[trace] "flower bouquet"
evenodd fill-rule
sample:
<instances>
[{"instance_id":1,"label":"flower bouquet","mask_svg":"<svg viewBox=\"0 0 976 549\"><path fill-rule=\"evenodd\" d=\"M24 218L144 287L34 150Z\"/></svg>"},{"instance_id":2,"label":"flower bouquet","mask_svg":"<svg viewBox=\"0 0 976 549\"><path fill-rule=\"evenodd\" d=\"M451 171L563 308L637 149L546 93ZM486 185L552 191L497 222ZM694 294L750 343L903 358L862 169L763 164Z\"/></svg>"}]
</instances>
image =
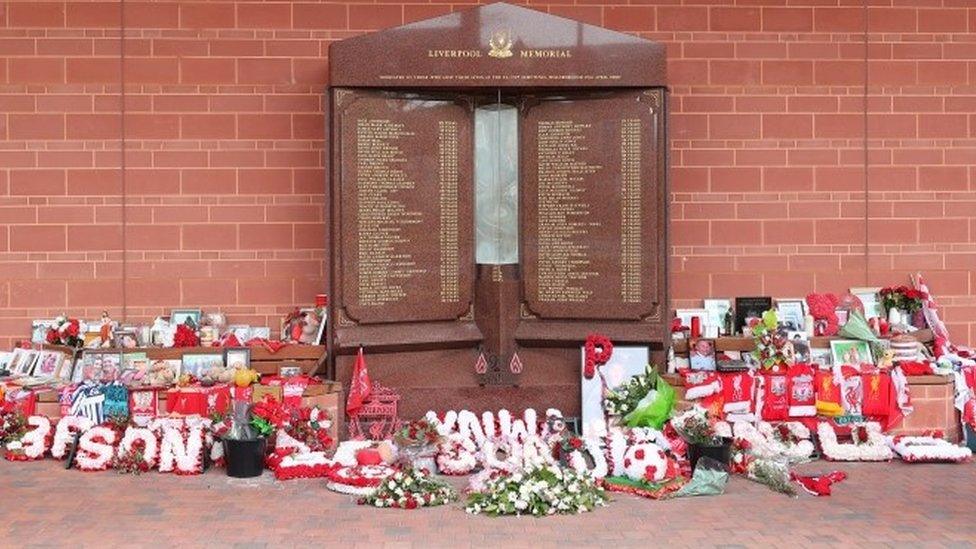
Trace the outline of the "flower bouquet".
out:
<instances>
[{"instance_id":1,"label":"flower bouquet","mask_svg":"<svg viewBox=\"0 0 976 549\"><path fill-rule=\"evenodd\" d=\"M61 315L55 319L53 326L48 329L45 338L47 343L53 345L62 345L75 348L84 346L84 334L88 329L80 320L73 318L69 318L65 315Z\"/></svg>"},{"instance_id":2,"label":"flower bouquet","mask_svg":"<svg viewBox=\"0 0 976 549\"><path fill-rule=\"evenodd\" d=\"M762 318L751 327L756 346L753 355L765 370L775 370L779 368L789 366L793 361L784 350L788 341L787 336L778 328L778 318L775 310L769 310L763 313Z\"/></svg>"},{"instance_id":3,"label":"flower bouquet","mask_svg":"<svg viewBox=\"0 0 976 549\"><path fill-rule=\"evenodd\" d=\"M888 312L890 324L912 324L919 328L924 328L925 321L924 316L918 314L929 296L926 292L903 285L882 288L879 293L883 307ZM892 314L895 310L898 314Z\"/></svg>"},{"instance_id":4,"label":"flower bouquet","mask_svg":"<svg viewBox=\"0 0 976 549\"><path fill-rule=\"evenodd\" d=\"M473 492L469 494L465 510L471 514L506 515L522 515L543 516L557 514L575 514L591 511L597 507L606 505L607 499L605 491L588 474L549 465L542 465L512 474L505 474L486 480L482 491Z\"/></svg>"},{"instance_id":5,"label":"flower bouquet","mask_svg":"<svg viewBox=\"0 0 976 549\"><path fill-rule=\"evenodd\" d=\"M359 504L372 506L405 509L415 509L419 507L443 505L456 499L457 495L450 485L434 478L427 470L405 469L394 473L380 484L376 490L359 500Z\"/></svg>"},{"instance_id":6,"label":"flower bouquet","mask_svg":"<svg viewBox=\"0 0 976 549\"><path fill-rule=\"evenodd\" d=\"M265 399L251 406L245 401L235 401L232 419L230 428L222 438L227 475L237 478L247 478L259 476L263 472L268 438L277 429L284 425L289 416L287 411L272 395L266 395Z\"/></svg>"},{"instance_id":7,"label":"flower bouquet","mask_svg":"<svg viewBox=\"0 0 976 549\"><path fill-rule=\"evenodd\" d=\"M393 440L399 451L400 461L410 467L432 471L436 470L435 458L441 438L435 425L426 419L421 419L404 424L394 433Z\"/></svg>"},{"instance_id":8,"label":"flower bouquet","mask_svg":"<svg viewBox=\"0 0 976 549\"><path fill-rule=\"evenodd\" d=\"M732 439L730 426L699 406L696 406L671 420L671 425L675 430L688 444L688 458L693 469L701 457L708 456L723 464L728 464L730 459Z\"/></svg>"}]
</instances>

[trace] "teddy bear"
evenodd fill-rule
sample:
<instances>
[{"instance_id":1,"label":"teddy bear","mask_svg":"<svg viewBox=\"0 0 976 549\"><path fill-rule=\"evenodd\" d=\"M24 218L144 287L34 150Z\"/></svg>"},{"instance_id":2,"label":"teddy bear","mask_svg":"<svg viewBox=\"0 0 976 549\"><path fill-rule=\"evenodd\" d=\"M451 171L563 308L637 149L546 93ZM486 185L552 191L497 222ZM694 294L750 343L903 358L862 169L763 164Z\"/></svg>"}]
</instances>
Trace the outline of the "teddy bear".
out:
<instances>
[{"instance_id":1,"label":"teddy bear","mask_svg":"<svg viewBox=\"0 0 976 549\"><path fill-rule=\"evenodd\" d=\"M834 294L830 293L817 294L813 293L806 296L806 300L810 314L815 319L815 328L814 335L819 336L834 336L838 331L838 318L835 312L840 299Z\"/></svg>"}]
</instances>

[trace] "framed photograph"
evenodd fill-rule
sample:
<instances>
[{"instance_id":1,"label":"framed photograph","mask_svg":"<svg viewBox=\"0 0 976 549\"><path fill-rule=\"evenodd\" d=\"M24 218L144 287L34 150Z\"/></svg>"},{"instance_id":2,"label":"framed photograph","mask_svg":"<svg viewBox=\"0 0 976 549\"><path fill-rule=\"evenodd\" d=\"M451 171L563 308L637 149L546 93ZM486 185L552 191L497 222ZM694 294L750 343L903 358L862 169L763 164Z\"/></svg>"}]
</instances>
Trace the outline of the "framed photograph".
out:
<instances>
[{"instance_id":1,"label":"framed photograph","mask_svg":"<svg viewBox=\"0 0 976 549\"><path fill-rule=\"evenodd\" d=\"M689 343L689 358L691 371L716 371L716 348L714 339L692 339Z\"/></svg>"},{"instance_id":2,"label":"framed photograph","mask_svg":"<svg viewBox=\"0 0 976 549\"><path fill-rule=\"evenodd\" d=\"M103 381L113 381L117 379L121 371L122 365L122 352L118 350L85 350L81 358L81 363L76 365L72 374L72 382L77 383L88 380Z\"/></svg>"},{"instance_id":3,"label":"framed photograph","mask_svg":"<svg viewBox=\"0 0 976 549\"><path fill-rule=\"evenodd\" d=\"M0 371L9 371L10 364L13 357L13 352L0 352Z\"/></svg>"},{"instance_id":4,"label":"framed photograph","mask_svg":"<svg viewBox=\"0 0 976 549\"><path fill-rule=\"evenodd\" d=\"M198 379L202 378L206 374L215 367L224 367L224 357L223 353L202 353L198 354L184 354L182 361L182 373L189 374Z\"/></svg>"},{"instance_id":5,"label":"framed photograph","mask_svg":"<svg viewBox=\"0 0 976 549\"><path fill-rule=\"evenodd\" d=\"M810 348L810 363L820 369L830 369L833 363L831 349L827 348Z\"/></svg>"},{"instance_id":6,"label":"framed photograph","mask_svg":"<svg viewBox=\"0 0 976 549\"><path fill-rule=\"evenodd\" d=\"M615 346L609 361L598 369L598 373L588 380L583 374L583 367L579 368L581 384L581 401L582 431L584 437L599 436L607 433L607 429L603 407L603 385L601 378L606 382L607 388L614 389L630 381L633 376L643 374L649 364L650 356L649 348L645 346ZM581 346L580 364L585 363L585 349Z\"/></svg>"},{"instance_id":7,"label":"framed photograph","mask_svg":"<svg viewBox=\"0 0 976 549\"><path fill-rule=\"evenodd\" d=\"M10 367L11 373L15 375L26 376L31 374L38 356L38 351L29 349L17 348L14 352Z\"/></svg>"},{"instance_id":8,"label":"framed photograph","mask_svg":"<svg viewBox=\"0 0 976 549\"><path fill-rule=\"evenodd\" d=\"M805 301L799 298L785 298L776 300L776 309L777 315L780 325L791 331L804 331L806 310Z\"/></svg>"},{"instance_id":9,"label":"framed photograph","mask_svg":"<svg viewBox=\"0 0 976 549\"><path fill-rule=\"evenodd\" d=\"M199 326L202 314L201 309L175 309L171 311L170 322L171 325L188 324L195 328Z\"/></svg>"},{"instance_id":10,"label":"framed photograph","mask_svg":"<svg viewBox=\"0 0 976 549\"><path fill-rule=\"evenodd\" d=\"M64 353L57 351L41 351L38 356L32 375L35 377L54 378L58 372L61 365L65 358Z\"/></svg>"},{"instance_id":11,"label":"framed photograph","mask_svg":"<svg viewBox=\"0 0 976 549\"><path fill-rule=\"evenodd\" d=\"M32 320L31 337L31 342L34 344L42 344L46 343L47 331L51 328L55 326L56 322L52 319L46 320Z\"/></svg>"},{"instance_id":12,"label":"framed photograph","mask_svg":"<svg viewBox=\"0 0 976 549\"><path fill-rule=\"evenodd\" d=\"M785 345L792 349L791 353L795 364L806 364L811 362L811 351L808 337L805 331L787 331L786 336L787 342Z\"/></svg>"},{"instance_id":13,"label":"framed photograph","mask_svg":"<svg viewBox=\"0 0 976 549\"><path fill-rule=\"evenodd\" d=\"M119 375L118 380L128 385L140 382L145 375L149 368L150 362L145 352L128 352L123 354L122 361L122 367Z\"/></svg>"},{"instance_id":14,"label":"framed photograph","mask_svg":"<svg viewBox=\"0 0 976 549\"><path fill-rule=\"evenodd\" d=\"M681 321L681 325L690 329L692 322L692 318L699 317L699 324L704 329L710 315L706 309L703 308L699 309L676 309L675 316Z\"/></svg>"},{"instance_id":15,"label":"framed photograph","mask_svg":"<svg viewBox=\"0 0 976 549\"><path fill-rule=\"evenodd\" d=\"M851 294L857 297L861 302L864 308L864 314L866 319L881 317L885 314L878 293L881 287L854 287L849 290Z\"/></svg>"},{"instance_id":16,"label":"framed photograph","mask_svg":"<svg viewBox=\"0 0 976 549\"><path fill-rule=\"evenodd\" d=\"M726 317L732 309L732 303L730 299L703 299L703 305L708 314L707 316L708 320L707 325L712 326L718 326L719 335L727 335L726 322Z\"/></svg>"},{"instance_id":17,"label":"framed photograph","mask_svg":"<svg viewBox=\"0 0 976 549\"><path fill-rule=\"evenodd\" d=\"M760 297L739 297L735 298L735 335L746 334L745 329L747 329L754 320L761 320L763 312L772 309L772 297L762 296Z\"/></svg>"},{"instance_id":18,"label":"framed photograph","mask_svg":"<svg viewBox=\"0 0 976 549\"><path fill-rule=\"evenodd\" d=\"M227 327L227 332L234 334L240 344L244 344L253 337L251 327L248 325L231 325Z\"/></svg>"},{"instance_id":19,"label":"framed photograph","mask_svg":"<svg viewBox=\"0 0 976 549\"><path fill-rule=\"evenodd\" d=\"M139 339L137 330L133 328L120 328L113 331L112 337L113 341L113 346L124 349L132 349L138 347L139 343L138 339Z\"/></svg>"},{"instance_id":20,"label":"framed photograph","mask_svg":"<svg viewBox=\"0 0 976 549\"><path fill-rule=\"evenodd\" d=\"M58 379L65 382L70 382L72 378L72 374L76 363L75 357L66 355L64 360L61 363L55 376Z\"/></svg>"},{"instance_id":21,"label":"framed photograph","mask_svg":"<svg viewBox=\"0 0 976 549\"><path fill-rule=\"evenodd\" d=\"M242 347L238 348L226 348L224 351L224 364L228 367L234 369L249 369L250 365L251 349L246 347Z\"/></svg>"},{"instance_id":22,"label":"framed photograph","mask_svg":"<svg viewBox=\"0 0 976 549\"><path fill-rule=\"evenodd\" d=\"M857 366L863 363L874 363L869 342L857 340L833 340L830 342L832 362L836 365L848 365Z\"/></svg>"}]
</instances>

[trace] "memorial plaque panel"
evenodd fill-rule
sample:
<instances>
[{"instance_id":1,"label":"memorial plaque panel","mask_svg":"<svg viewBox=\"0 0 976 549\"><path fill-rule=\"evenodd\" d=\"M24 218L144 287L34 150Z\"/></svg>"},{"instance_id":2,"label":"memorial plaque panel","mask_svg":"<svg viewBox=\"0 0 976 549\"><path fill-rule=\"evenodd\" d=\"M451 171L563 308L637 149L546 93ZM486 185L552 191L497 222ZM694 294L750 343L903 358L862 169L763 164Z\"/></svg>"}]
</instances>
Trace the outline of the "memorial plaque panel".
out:
<instances>
[{"instance_id":1,"label":"memorial plaque panel","mask_svg":"<svg viewBox=\"0 0 976 549\"><path fill-rule=\"evenodd\" d=\"M537 102L527 98L524 108L522 196L524 207L522 229L525 306L531 314L544 319L638 320L660 316L660 276L663 270L659 222L663 209L660 201L658 164L661 102L660 90L639 90L580 96L540 97Z\"/></svg>"},{"instance_id":2,"label":"memorial plaque panel","mask_svg":"<svg viewBox=\"0 0 976 549\"><path fill-rule=\"evenodd\" d=\"M452 101L337 89L337 114L341 135L340 205L342 297L345 319L362 324L451 320L467 315L472 304L473 264L472 113L466 104Z\"/></svg>"}]
</instances>

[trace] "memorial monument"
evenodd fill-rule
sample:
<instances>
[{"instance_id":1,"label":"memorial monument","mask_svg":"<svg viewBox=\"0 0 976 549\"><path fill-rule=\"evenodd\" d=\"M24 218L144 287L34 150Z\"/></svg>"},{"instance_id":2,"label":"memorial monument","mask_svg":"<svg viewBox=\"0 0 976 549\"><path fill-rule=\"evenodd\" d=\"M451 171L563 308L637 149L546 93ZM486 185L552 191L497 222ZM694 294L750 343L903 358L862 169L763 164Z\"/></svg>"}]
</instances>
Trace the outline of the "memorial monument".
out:
<instances>
[{"instance_id":1,"label":"memorial monument","mask_svg":"<svg viewBox=\"0 0 976 549\"><path fill-rule=\"evenodd\" d=\"M664 46L636 37L501 2L332 43L328 113L330 148L330 361L338 380L348 383L357 349L364 348L372 378L400 390L403 417L415 417L430 409L559 408L571 416L579 413L581 345L589 333L602 333L619 345L641 345L661 354L669 339L667 276L667 96Z\"/></svg>"}]
</instances>

